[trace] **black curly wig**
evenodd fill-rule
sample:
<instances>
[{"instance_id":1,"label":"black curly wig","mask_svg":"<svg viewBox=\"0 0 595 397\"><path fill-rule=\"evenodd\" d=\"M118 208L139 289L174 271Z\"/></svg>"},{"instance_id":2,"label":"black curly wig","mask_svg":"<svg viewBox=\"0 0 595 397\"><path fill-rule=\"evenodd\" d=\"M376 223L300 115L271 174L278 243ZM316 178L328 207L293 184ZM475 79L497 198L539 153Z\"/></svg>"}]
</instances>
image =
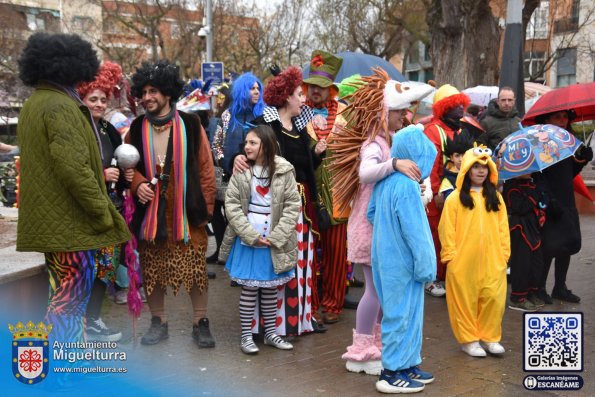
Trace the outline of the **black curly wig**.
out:
<instances>
[{"instance_id":1,"label":"black curly wig","mask_svg":"<svg viewBox=\"0 0 595 397\"><path fill-rule=\"evenodd\" d=\"M99 61L96 53L91 44L77 35L71 34L59 34L37 33L30 37L24 50L18 62L19 68L19 76L25 85L34 86L39 82L45 80L67 86L73 86L79 83L94 80L99 67Z\"/></svg>"},{"instance_id":2,"label":"black curly wig","mask_svg":"<svg viewBox=\"0 0 595 397\"><path fill-rule=\"evenodd\" d=\"M135 97L142 98L142 90L147 84L157 88L165 96L170 96L172 103L176 101L183 92L184 82L179 76L179 68L175 65L166 60L160 60L155 63L143 62L140 68L137 68L132 78L132 83L131 92Z\"/></svg>"}]
</instances>

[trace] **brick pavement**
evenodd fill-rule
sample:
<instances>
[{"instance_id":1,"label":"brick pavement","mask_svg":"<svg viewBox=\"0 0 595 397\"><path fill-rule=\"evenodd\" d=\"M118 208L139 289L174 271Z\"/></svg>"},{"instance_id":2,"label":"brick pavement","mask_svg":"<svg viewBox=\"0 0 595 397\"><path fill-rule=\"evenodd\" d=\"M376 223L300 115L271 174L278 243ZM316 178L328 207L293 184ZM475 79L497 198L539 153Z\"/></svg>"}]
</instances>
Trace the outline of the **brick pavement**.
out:
<instances>
[{"instance_id":1,"label":"brick pavement","mask_svg":"<svg viewBox=\"0 0 595 397\"><path fill-rule=\"evenodd\" d=\"M239 349L240 330L237 305L240 288L232 288L222 266L212 265L211 269L217 272L217 280L211 280L209 294L209 319L218 346L214 349L198 349L191 339L191 309L189 299L184 295L167 297L170 339L154 347L136 346L133 355L150 360L156 356L172 365L191 368L187 381L192 385L192 395L343 396L368 396L379 395L374 388L375 377L347 372L340 357L351 340L351 331L355 321L355 311L345 310L340 323L326 326L330 329L326 334L309 335L296 338L293 351L280 351L257 342L262 351L256 356L245 356ZM424 330L423 367L434 373L436 381L425 388L424 396L494 396L567 395L553 392L527 392L521 384L525 375L522 369L522 313L507 309L503 322L503 343L507 353L501 358L474 359L461 352L450 330L445 299L427 297ZM573 258L568 279L569 288L583 298L580 304L564 304L558 301L547 307L547 311L584 311L585 371L581 374L586 381L582 391L567 394L575 396L595 396L595 382L589 378L595 369L593 357L595 325L595 267L595 216L582 217L583 239L583 250ZM124 344L132 345L129 323L124 307L108 304L105 319L126 329ZM145 309L138 327L138 337L147 329L150 314ZM162 387L179 382L166 371L158 380ZM363 290L352 289L358 295Z\"/></svg>"},{"instance_id":2,"label":"brick pavement","mask_svg":"<svg viewBox=\"0 0 595 397\"><path fill-rule=\"evenodd\" d=\"M253 396L379 396L374 387L375 377L347 372L340 357L351 340L351 331L355 321L355 311L345 311L339 324L328 325L329 332L295 338L293 351L280 351L257 342L262 351L256 356L245 356L239 349L240 330L237 305L240 289L229 287L229 280L221 266L213 265L218 278L211 281L209 292L209 316L218 347L211 349L198 349L191 337L191 308L189 298L182 293L176 297L169 295L165 301L169 318L169 339L155 346L134 345L130 318L125 307L106 301L104 307L104 318L107 323L122 328L125 334L119 346L129 352L129 357L149 365L154 369L146 373L143 382L149 385L155 395L171 395L168 391L171 387L184 385L183 396ZM583 216L581 220L583 235L583 250L573 258L568 279L568 286L583 299L580 304L563 304L557 301L547 311L584 311L584 372L585 386L580 392L566 393L544 392L529 393L521 386L525 374L522 370L522 313L506 309L503 325L503 345L507 348L504 357L476 359L467 356L459 350L449 326L445 299L427 297L424 334L423 367L435 374L436 381L425 388L424 396L511 396L552 395L595 396L595 382L590 378L595 368L593 354L595 347L595 268L595 216ZM150 315L146 307L137 325L138 338L148 327ZM116 396L118 380L114 378L114 391ZM363 290L352 289L357 295Z\"/></svg>"}]
</instances>

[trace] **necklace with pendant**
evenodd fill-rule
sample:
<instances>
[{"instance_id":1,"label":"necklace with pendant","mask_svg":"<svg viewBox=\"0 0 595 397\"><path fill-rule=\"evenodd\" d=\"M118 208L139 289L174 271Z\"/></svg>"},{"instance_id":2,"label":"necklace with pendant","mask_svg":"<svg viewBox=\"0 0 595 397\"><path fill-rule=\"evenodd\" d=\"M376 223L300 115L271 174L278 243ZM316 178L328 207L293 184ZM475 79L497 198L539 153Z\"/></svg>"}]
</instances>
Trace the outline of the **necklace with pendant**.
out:
<instances>
[{"instance_id":1,"label":"necklace with pendant","mask_svg":"<svg viewBox=\"0 0 595 397\"><path fill-rule=\"evenodd\" d=\"M158 133L160 133L169 130L173 123L171 120L162 126L160 126L152 125L153 130Z\"/></svg>"},{"instance_id":2,"label":"necklace with pendant","mask_svg":"<svg viewBox=\"0 0 595 397\"><path fill-rule=\"evenodd\" d=\"M157 155L159 164L160 170L163 171L165 165L166 155Z\"/></svg>"}]
</instances>

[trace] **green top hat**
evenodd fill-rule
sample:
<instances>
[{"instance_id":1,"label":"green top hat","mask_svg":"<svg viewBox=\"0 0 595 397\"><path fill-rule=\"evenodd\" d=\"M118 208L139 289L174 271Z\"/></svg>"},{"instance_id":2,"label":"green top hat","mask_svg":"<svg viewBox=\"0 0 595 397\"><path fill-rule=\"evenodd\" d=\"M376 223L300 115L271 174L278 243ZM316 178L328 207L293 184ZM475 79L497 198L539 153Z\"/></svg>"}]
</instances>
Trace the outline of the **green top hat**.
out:
<instances>
[{"instance_id":1,"label":"green top hat","mask_svg":"<svg viewBox=\"0 0 595 397\"><path fill-rule=\"evenodd\" d=\"M340 69L343 61L343 59L327 52L319 50L315 50L312 54L310 65L309 77L303 81L305 84L316 85L325 88L334 85L334 80Z\"/></svg>"}]
</instances>

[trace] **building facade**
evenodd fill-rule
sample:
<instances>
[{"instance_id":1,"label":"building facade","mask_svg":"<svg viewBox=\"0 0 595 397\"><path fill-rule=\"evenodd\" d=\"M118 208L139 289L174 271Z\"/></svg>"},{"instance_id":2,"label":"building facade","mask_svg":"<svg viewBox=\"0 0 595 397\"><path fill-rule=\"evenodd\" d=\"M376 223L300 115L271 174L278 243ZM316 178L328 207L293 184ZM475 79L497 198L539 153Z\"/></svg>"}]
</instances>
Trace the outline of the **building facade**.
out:
<instances>
[{"instance_id":1,"label":"building facade","mask_svg":"<svg viewBox=\"0 0 595 397\"><path fill-rule=\"evenodd\" d=\"M523 58L525 80L545 84L551 87L561 87L578 82L584 83L595 81L595 0L542 0L534 12L527 27ZM433 77L432 63L425 45L417 41L405 54L402 67L403 73L408 79L416 81L427 81ZM506 10L506 0L492 0L491 5L493 14L499 18L499 24L502 29L501 47L503 47Z\"/></svg>"}]
</instances>

